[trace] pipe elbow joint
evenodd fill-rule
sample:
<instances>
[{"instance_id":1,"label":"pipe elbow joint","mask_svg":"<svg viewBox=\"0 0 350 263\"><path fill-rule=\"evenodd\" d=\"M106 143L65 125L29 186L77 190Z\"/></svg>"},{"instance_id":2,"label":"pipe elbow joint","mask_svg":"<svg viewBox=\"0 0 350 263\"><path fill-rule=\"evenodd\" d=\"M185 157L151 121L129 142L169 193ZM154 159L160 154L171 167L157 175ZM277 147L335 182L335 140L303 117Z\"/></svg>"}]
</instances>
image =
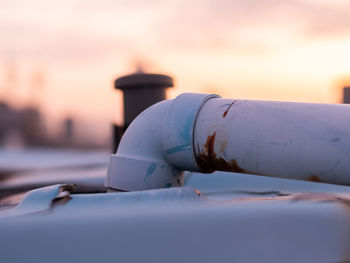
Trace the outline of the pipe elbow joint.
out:
<instances>
[{"instance_id":1,"label":"pipe elbow joint","mask_svg":"<svg viewBox=\"0 0 350 263\"><path fill-rule=\"evenodd\" d=\"M150 107L140 114L131 124L123 136L116 154L111 155L105 183L105 187L126 191L131 191L183 186L183 175L184 171L198 171L199 167L196 160L193 144L195 121L202 106L208 99L220 97L216 95L200 94L190 93L184 93L174 99L160 102Z\"/></svg>"}]
</instances>

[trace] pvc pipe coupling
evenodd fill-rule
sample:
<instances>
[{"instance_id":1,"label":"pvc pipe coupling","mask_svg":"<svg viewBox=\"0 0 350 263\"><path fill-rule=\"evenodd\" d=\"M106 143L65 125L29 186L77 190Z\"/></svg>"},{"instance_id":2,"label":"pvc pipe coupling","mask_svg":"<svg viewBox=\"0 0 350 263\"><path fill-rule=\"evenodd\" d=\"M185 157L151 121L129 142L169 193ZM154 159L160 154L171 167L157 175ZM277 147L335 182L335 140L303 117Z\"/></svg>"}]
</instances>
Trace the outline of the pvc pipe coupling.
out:
<instances>
[{"instance_id":1,"label":"pvc pipe coupling","mask_svg":"<svg viewBox=\"0 0 350 263\"><path fill-rule=\"evenodd\" d=\"M212 172L217 170L321 182L350 185L350 124L347 120L350 113L350 105L342 105L243 100L222 99L217 95L185 93L172 100L163 101L148 108L133 121L123 136L117 152L110 159L105 187L126 191L130 191L182 186L184 171Z\"/></svg>"}]
</instances>

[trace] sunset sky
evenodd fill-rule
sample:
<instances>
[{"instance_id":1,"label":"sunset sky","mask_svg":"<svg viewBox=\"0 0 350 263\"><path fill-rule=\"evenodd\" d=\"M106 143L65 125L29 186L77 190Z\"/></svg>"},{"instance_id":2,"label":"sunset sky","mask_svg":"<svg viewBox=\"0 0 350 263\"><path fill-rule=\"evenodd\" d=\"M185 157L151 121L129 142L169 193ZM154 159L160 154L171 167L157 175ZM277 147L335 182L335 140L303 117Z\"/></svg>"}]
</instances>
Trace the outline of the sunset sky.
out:
<instances>
[{"instance_id":1,"label":"sunset sky","mask_svg":"<svg viewBox=\"0 0 350 263\"><path fill-rule=\"evenodd\" d=\"M0 0L0 95L18 106L24 105L34 100L39 102L49 124L68 115L76 117L104 137L109 128L108 123L112 121L122 122L121 94L111 88L115 77L132 72L140 62L148 72L172 74L176 81L176 88L169 91L169 99L183 92L216 93L224 97L253 99L322 102L334 103L339 101L340 87L350 82L350 1L346 0L203 0L186 1L182 0L62 0L58 1L36 0ZM42 76L42 89L33 94L32 83L36 75Z\"/></svg>"}]
</instances>

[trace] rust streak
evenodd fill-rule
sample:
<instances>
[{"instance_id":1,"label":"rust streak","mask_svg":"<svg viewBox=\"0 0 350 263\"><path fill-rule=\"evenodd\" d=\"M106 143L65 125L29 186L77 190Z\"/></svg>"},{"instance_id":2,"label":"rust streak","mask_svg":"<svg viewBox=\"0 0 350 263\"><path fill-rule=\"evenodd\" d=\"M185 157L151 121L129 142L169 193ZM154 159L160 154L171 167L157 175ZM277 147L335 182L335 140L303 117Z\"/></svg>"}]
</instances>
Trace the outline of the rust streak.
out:
<instances>
[{"instance_id":1,"label":"rust streak","mask_svg":"<svg viewBox=\"0 0 350 263\"><path fill-rule=\"evenodd\" d=\"M228 107L223 114L223 118L225 118L228 113L228 112L232 106L234 104L238 101L236 100L232 102Z\"/></svg>"},{"instance_id":2,"label":"rust streak","mask_svg":"<svg viewBox=\"0 0 350 263\"><path fill-rule=\"evenodd\" d=\"M237 164L236 160L232 159L228 161L221 157L217 157L216 152L215 154L214 146L216 134L216 132L209 136L208 137L204 146L204 150L200 153L198 158L198 162L203 171L208 172L213 172L214 170L227 171L242 173L248 173Z\"/></svg>"},{"instance_id":3,"label":"rust streak","mask_svg":"<svg viewBox=\"0 0 350 263\"><path fill-rule=\"evenodd\" d=\"M209 157L213 157L217 155L215 154L214 150L214 146L216 134L216 132L215 132L210 136L208 136L205 146L206 149Z\"/></svg>"},{"instance_id":4,"label":"rust streak","mask_svg":"<svg viewBox=\"0 0 350 263\"><path fill-rule=\"evenodd\" d=\"M321 182L320 178L316 175L310 175L307 180L313 182Z\"/></svg>"}]
</instances>

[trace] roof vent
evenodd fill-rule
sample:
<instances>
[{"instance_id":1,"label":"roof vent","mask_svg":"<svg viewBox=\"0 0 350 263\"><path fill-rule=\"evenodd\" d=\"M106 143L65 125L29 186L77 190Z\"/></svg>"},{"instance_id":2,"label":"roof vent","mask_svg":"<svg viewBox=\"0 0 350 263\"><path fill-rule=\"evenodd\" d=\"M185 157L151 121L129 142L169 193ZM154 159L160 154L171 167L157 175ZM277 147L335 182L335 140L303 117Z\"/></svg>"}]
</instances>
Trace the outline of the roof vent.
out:
<instances>
[{"instance_id":1,"label":"roof vent","mask_svg":"<svg viewBox=\"0 0 350 263\"><path fill-rule=\"evenodd\" d=\"M123 91L124 109L124 126L114 125L114 135L113 152L115 152L118 147L121 137L132 121L145 109L158 102L166 99L166 88L174 86L174 81L170 76L159 74L149 74L139 71L139 72L121 77L115 80L114 84L115 88Z\"/></svg>"}]
</instances>

